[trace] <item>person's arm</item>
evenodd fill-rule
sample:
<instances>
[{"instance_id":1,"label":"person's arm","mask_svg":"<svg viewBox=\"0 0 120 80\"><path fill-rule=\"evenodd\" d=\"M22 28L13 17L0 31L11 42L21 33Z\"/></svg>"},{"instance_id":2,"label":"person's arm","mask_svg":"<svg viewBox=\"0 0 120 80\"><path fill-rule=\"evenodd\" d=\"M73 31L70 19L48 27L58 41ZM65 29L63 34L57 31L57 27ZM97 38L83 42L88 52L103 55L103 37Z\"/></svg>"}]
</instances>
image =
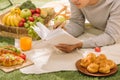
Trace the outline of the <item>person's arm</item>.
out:
<instances>
[{"instance_id":1,"label":"person's arm","mask_svg":"<svg viewBox=\"0 0 120 80\"><path fill-rule=\"evenodd\" d=\"M113 44L119 41L120 41L120 5L118 1L118 5L116 2L116 6L115 4L111 9L110 16L107 22L106 28L103 34L100 35L86 40L84 41L83 42L83 46L81 47L85 48L92 47L101 46L105 46Z\"/></svg>"},{"instance_id":2,"label":"person's arm","mask_svg":"<svg viewBox=\"0 0 120 80\"><path fill-rule=\"evenodd\" d=\"M75 37L76 37L83 33L84 29L85 21L85 19L80 9L78 9L75 5L70 2L71 12L71 14L69 22L65 27L66 31Z\"/></svg>"}]
</instances>

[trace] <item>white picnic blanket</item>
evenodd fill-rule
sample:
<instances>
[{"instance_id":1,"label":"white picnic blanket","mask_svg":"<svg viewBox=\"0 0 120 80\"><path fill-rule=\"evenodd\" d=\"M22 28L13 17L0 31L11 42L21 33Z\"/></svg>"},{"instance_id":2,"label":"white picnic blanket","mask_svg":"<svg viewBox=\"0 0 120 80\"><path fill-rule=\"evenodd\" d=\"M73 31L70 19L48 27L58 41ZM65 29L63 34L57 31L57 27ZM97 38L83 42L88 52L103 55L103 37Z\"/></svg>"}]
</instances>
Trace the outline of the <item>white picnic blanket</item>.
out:
<instances>
[{"instance_id":1,"label":"white picnic blanket","mask_svg":"<svg viewBox=\"0 0 120 80\"><path fill-rule=\"evenodd\" d=\"M87 51L94 51L94 49L83 49L77 50L71 53L67 54L60 51L50 44L47 43L43 41L34 41L32 47L33 48L29 51L25 52L28 58L32 60L34 63L33 65L20 69L21 72L25 74L37 74L53 72L60 71L65 71L69 70L70 72L70 70L74 71L77 70L75 66L76 61L82 58L83 57L82 53L83 54ZM120 43L118 43L110 46L106 46L101 48L103 53L107 55L108 58L113 60L118 64L120 64ZM80 37L79 38L84 40L87 36L87 38L93 36L97 36L92 33L84 33L86 34L82 34L84 35ZM16 47L19 47L18 40L16 40ZM93 31L92 30L92 28L91 31L90 30L86 32ZM97 30L96 32L98 32Z\"/></svg>"}]
</instances>

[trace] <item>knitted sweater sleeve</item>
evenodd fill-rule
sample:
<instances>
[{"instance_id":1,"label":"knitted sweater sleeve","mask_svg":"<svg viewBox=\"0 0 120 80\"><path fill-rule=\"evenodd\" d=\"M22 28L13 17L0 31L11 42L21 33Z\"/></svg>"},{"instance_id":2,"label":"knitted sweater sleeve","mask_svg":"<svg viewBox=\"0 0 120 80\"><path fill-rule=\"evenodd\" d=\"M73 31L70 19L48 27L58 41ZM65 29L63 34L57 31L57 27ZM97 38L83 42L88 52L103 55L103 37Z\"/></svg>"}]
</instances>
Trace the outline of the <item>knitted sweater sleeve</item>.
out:
<instances>
[{"instance_id":1,"label":"knitted sweater sleeve","mask_svg":"<svg viewBox=\"0 0 120 80\"><path fill-rule=\"evenodd\" d=\"M95 37L90 38L83 41L83 48L93 47L100 46L105 46L113 44L120 41L120 3L118 2L116 2L111 9L110 14L110 16L107 22L106 27L104 33Z\"/></svg>"}]
</instances>

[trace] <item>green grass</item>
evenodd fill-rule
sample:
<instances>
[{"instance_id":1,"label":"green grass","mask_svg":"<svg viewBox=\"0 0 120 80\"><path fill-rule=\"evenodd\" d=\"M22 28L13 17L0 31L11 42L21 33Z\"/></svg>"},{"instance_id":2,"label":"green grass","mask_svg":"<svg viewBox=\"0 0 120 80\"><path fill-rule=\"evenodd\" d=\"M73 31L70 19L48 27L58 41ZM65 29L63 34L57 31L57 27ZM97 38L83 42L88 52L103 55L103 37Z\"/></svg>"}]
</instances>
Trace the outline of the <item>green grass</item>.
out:
<instances>
[{"instance_id":1,"label":"green grass","mask_svg":"<svg viewBox=\"0 0 120 80\"><path fill-rule=\"evenodd\" d=\"M120 76L120 67L119 65L119 69L117 73L111 76L105 77L93 77L82 74L80 72L74 71L62 71L50 73L40 74L23 74L18 70L8 73L6 73L2 71L0 71L0 80L119 80L120 78L119 74Z\"/></svg>"},{"instance_id":2,"label":"green grass","mask_svg":"<svg viewBox=\"0 0 120 80\"><path fill-rule=\"evenodd\" d=\"M11 38L5 37L0 36L0 47L2 47L8 45L14 45L15 39Z\"/></svg>"}]
</instances>

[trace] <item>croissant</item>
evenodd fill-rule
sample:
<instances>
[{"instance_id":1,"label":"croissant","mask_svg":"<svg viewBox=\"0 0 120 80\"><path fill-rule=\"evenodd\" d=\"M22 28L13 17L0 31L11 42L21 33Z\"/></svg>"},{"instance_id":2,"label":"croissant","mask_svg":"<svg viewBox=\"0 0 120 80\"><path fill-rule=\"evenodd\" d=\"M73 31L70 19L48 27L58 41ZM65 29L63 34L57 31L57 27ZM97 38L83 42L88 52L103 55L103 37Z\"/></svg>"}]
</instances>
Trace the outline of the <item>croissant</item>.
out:
<instances>
[{"instance_id":1,"label":"croissant","mask_svg":"<svg viewBox=\"0 0 120 80\"><path fill-rule=\"evenodd\" d=\"M92 73L94 73L98 72L99 69L99 65L95 63L91 63L87 68L88 71Z\"/></svg>"},{"instance_id":2,"label":"croissant","mask_svg":"<svg viewBox=\"0 0 120 80\"><path fill-rule=\"evenodd\" d=\"M105 63L101 63L100 65L99 72L102 73L109 73L110 71L110 66L109 65Z\"/></svg>"}]
</instances>

